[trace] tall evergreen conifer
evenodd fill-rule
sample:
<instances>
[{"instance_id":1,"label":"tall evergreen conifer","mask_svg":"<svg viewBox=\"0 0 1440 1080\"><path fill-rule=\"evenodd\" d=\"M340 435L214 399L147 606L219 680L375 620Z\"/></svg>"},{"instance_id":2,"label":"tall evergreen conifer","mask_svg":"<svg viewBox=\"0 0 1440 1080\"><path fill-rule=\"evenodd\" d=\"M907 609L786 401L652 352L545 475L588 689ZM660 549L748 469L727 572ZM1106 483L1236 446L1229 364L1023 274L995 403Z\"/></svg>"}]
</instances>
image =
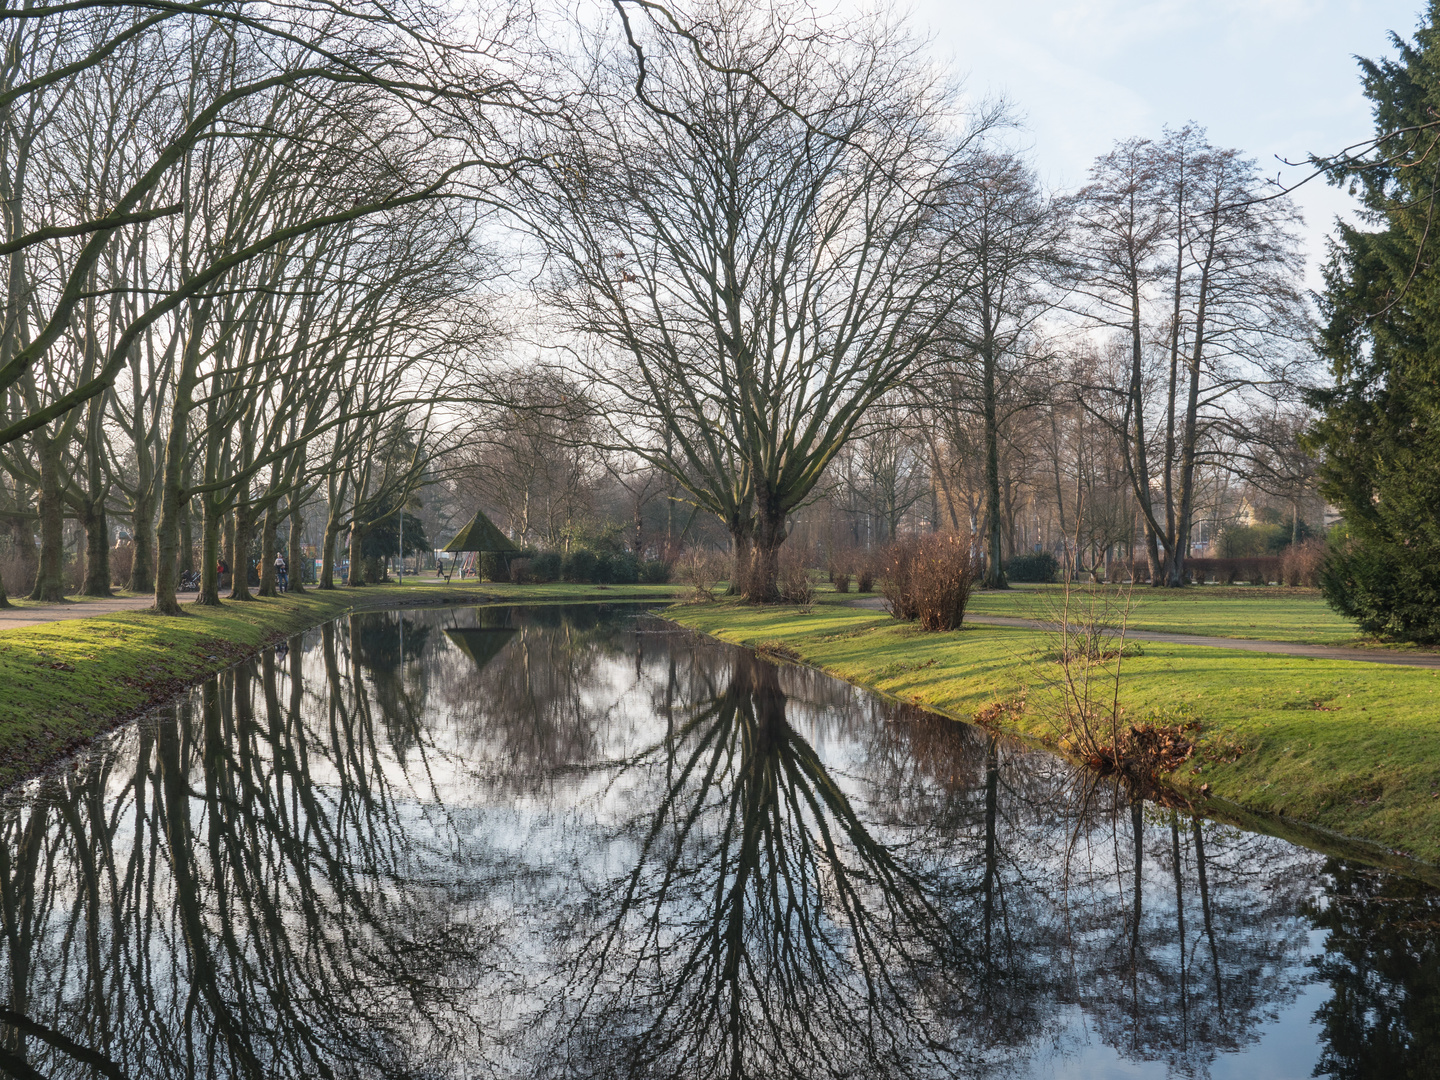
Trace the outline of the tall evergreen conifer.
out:
<instances>
[{"instance_id":1,"label":"tall evergreen conifer","mask_svg":"<svg viewBox=\"0 0 1440 1080\"><path fill-rule=\"evenodd\" d=\"M1330 178L1362 195L1367 227L1341 225L1325 271L1320 348L1333 373L1334 385L1312 395L1323 416L1308 433L1308 447L1321 457L1321 493L1344 514L1346 539L1333 548L1322 574L1322 587L1331 605L1370 632L1423 642L1440 641L1440 23L1440 0L1432 0L1413 43L1394 38L1399 55L1392 59L1361 62L1365 91L1374 103L1377 134L1383 137L1372 154L1334 166Z\"/></svg>"}]
</instances>

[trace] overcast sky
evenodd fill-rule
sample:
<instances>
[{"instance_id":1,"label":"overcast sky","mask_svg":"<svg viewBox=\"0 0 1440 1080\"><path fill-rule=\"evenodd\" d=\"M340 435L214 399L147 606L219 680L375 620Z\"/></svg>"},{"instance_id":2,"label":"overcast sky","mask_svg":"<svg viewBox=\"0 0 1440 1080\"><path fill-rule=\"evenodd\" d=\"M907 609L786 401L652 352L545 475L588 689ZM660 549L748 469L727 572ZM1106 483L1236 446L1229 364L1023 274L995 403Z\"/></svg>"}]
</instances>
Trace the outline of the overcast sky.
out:
<instances>
[{"instance_id":1,"label":"overcast sky","mask_svg":"<svg viewBox=\"0 0 1440 1080\"><path fill-rule=\"evenodd\" d=\"M1024 119L1035 165L1048 186L1069 189L1083 183L1090 162L1120 138L1160 135L1162 127L1193 121L1207 128L1213 144L1239 148L1258 159L1264 172L1298 179L1303 170L1283 168L1275 155L1301 161L1307 153L1331 153L1368 137L1373 130L1369 104L1361 93L1354 56L1379 57L1390 53L1389 31L1412 37L1422 0L912 0L916 23L932 33L936 50L967 75L966 92L1004 94ZM1311 285L1316 283L1314 268L1335 215L1350 203L1343 194L1315 180L1295 195L1306 216Z\"/></svg>"}]
</instances>

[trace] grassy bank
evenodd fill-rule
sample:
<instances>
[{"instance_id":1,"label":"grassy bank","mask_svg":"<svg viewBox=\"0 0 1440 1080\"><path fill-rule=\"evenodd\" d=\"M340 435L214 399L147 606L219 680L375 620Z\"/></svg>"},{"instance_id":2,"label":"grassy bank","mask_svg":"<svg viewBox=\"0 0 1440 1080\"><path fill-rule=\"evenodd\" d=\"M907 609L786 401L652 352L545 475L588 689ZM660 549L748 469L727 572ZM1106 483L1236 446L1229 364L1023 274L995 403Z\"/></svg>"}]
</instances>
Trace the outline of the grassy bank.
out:
<instances>
[{"instance_id":1,"label":"grassy bank","mask_svg":"<svg viewBox=\"0 0 1440 1080\"><path fill-rule=\"evenodd\" d=\"M1259 813L1279 814L1434 863L1440 861L1440 671L1145 642L1142 654L1123 660L1121 698L1127 720L1198 721L1195 757L1169 776L1176 790L1199 801L1207 792ZM874 611L841 606L841 598L829 593L806 614L791 608L755 608L726 602L675 607L668 613L683 624L733 642L793 655L842 678L968 721L988 711L995 726L1055 747L1060 736L1055 684L1060 666L1051 660L1056 642L1041 631L973 625L949 634L926 634ZM984 593L975 608L1021 616L1031 612L997 610L1000 604ZM1204 632L1239 624L1234 615L1229 623L1214 620ZM1024 700L1023 709L994 710L992 706ZM1156 629L1183 629L1161 616ZM1259 609L1244 615L1247 620L1265 620ZM1194 603L1235 603L1215 598Z\"/></svg>"},{"instance_id":2,"label":"grassy bank","mask_svg":"<svg viewBox=\"0 0 1440 1080\"><path fill-rule=\"evenodd\" d=\"M208 608L187 605L184 618L166 618L137 610L0 631L0 788L30 774L109 727L171 697L189 685L256 652L270 643L354 610L418 606L437 603L594 601L599 600L669 599L677 590L662 586L615 586L476 584L440 584L433 582L320 591Z\"/></svg>"},{"instance_id":3,"label":"grassy bank","mask_svg":"<svg viewBox=\"0 0 1440 1080\"><path fill-rule=\"evenodd\" d=\"M1357 646L1376 643L1360 635L1354 624L1332 611L1316 589L1265 586L1202 586L1178 590L1157 590L1146 587L1088 586L1074 591L1083 599L1086 593L1118 595L1129 593L1131 629L1330 645ZM1062 585L1017 585L1007 590L976 593L969 608L973 614L1025 618L1044 618L1064 594Z\"/></svg>"}]
</instances>

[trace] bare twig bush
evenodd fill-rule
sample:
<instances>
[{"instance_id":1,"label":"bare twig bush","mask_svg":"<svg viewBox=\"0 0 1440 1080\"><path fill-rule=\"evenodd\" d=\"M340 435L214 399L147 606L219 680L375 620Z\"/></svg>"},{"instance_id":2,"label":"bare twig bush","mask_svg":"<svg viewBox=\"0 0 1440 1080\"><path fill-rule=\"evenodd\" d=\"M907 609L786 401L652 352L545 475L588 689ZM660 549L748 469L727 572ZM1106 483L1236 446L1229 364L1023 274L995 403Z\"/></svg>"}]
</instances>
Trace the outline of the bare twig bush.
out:
<instances>
[{"instance_id":1,"label":"bare twig bush","mask_svg":"<svg viewBox=\"0 0 1440 1080\"><path fill-rule=\"evenodd\" d=\"M1047 673L1047 694L1030 702L1052 718L1062 748L1103 773L1118 773L1143 790L1159 775L1173 770L1194 755L1193 732L1200 724L1187 716L1173 723L1157 717L1138 723L1128 720L1122 699L1124 660L1142 653L1135 642L1125 640L1132 601L1131 590L1089 589L1073 593L1068 583L1060 599L1052 602L1046 618L1053 646L1042 654L1044 661L1058 666L1058 676Z\"/></svg>"},{"instance_id":2,"label":"bare twig bush","mask_svg":"<svg viewBox=\"0 0 1440 1080\"><path fill-rule=\"evenodd\" d=\"M726 573L726 560L714 552L699 547L688 549L675 563L675 572L678 580L692 587L687 597L691 602L709 602L714 600L714 588Z\"/></svg>"},{"instance_id":3,"label":"bare twig bush","mask_svg":"<svg viewBox=\"0 0 1440 1080\"><path fill-rule=\"evenodd\" d=\"M531 578L531 560L527 558L515 558L510 561L509 572L511 581L518 584L530 582Z\"/></svg>"},{"instance_id":4,"label":"bare twig bush","mask_svg":"<svg viewBox=\"0 0 1440 1080\"><path fill-rule=\"evenodd\" d=\"M863 551L858 557L855 564L856 584L857 593L867 594L872 592L874 588L875 570L875 560L873 554Z\"/></svg>"},{"instance_id":5,"label":"bare twig bush","mask_svg":"<svg viewBox=\"0 0 1440 1080\"><path fill-rule=\"evenodd\" d=\"M912 582L917 543L914 539L902 539L892 543L878 556L881 591L892 617L905 621L913 621L918 618L913 581Z\"/></svg>"},{"instance_id":6,"label":"bare twig bush","mask_svg":"<svg viewBox=\"0 0 1440 1080\"><path fill-rule=\"evenodd\" d=\"M980 569L970 537L951 533L934 533L921 539L898 541L887 549L883 569L882 588L894 617L917 622L927 631L940 632L958 629L962 624L966 606Z\"/></svg>"},{"instance_id":7,"label":"bare twig bush","mask_svg":"<svg viewBox=\"0 0 1440 1080\"><path fill-rule=\"evenodd\" d=\"M809 573L809 560L802 550L783 549L780 555L777 578L777 590L782 601L807 609L813 604L815 597L815 589Z\"/></svg>"},{"instance_id":8,"label":"bare twig bush","mask_svg":"<svg viewBox=\"0 0 1440 1080\"><path fill-rule=\"evenodd\" d=\"M832 579L836 593L848 593L850 590L851 580L851 576L848 570L837 570L832 572Z\"/></svg>"},{"instance_id":9,"label":"bare twig bush","mask_svg":"<svg viewBox=\"0 0 1440 1080\"><path fill-rule=\"evenodd\" d=\"M1317 587L1319 582L1319 571L1325 557L1326 547L1323 542L1311 540L1298 544L1293 544L1285 550L1281 557L1281 577L1285 584L1292 587Z\"/></svg>"},{"instance_id":10,"label":"bare twig bush","mask_svg":"<svg viewBox=\"0 0 1440 1080\"><path fill-rule=\"evenodd\" d=\"M1099 769L1123 771L1124 711L1121 699L1123 661L1126 657L1125 639L1131 605L1131 590L1092 589L1074 590L1068 580L1059 600L1050 600L1044 618L1052 646L1043 654L1059 667L1058 677L1046 679L1053 694L1040 707L1051 715L1063 748Z\"/></svg>"}]
</instances>

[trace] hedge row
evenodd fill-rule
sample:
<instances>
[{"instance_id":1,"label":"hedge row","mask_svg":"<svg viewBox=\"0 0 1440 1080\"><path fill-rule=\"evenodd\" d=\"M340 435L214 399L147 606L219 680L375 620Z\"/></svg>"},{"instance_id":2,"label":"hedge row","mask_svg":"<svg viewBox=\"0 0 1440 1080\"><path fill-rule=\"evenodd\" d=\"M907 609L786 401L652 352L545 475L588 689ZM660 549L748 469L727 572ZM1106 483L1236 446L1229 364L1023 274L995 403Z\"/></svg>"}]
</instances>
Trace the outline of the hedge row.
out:
<instances>
[{"instance_id":1,"label":"hedge row","mask_svg":"<svg viewBox=\"0 0 1440 1080\"><path fill-rule=\"evenodd\" d=\"M663 560L641 560L632 552L595 551L578 547L568 552L526 550L507 559L503 556L487 554L481 557L481 573L493 581L507 576L510 581L543 583L562 580L577 583L610 584L663 584L670 580L671 566Z\"/></svg>"}]
</instances>

